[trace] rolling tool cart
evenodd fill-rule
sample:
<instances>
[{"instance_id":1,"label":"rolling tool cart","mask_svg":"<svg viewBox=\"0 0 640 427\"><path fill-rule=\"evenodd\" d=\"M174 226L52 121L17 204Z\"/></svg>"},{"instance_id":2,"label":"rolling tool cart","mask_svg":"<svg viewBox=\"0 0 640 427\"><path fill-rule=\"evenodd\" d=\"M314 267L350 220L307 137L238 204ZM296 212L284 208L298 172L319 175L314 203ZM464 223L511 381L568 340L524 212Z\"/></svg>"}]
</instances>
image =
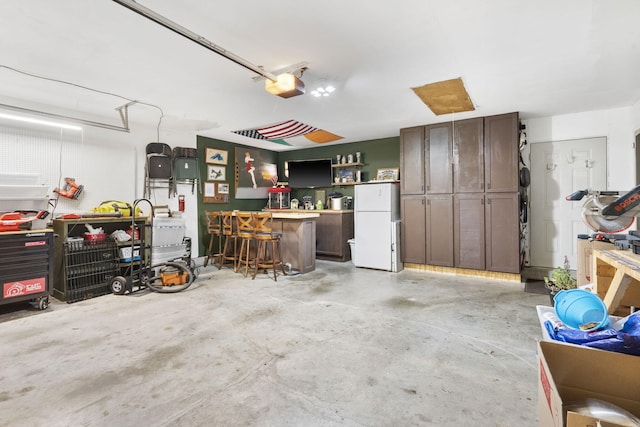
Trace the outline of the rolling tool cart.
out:
<instances>
[{"instance_id":1,"label":"rolling tool cart","mask_svg":"<svg viewBox=\"0 0 640 427\"><path fill-rule=\"evenodd\" d=\"M112 278L121 274L121 266L130 264L122 264L119 257L119 252L124 246L129 247L131 242L121 243L113 240L108 236L117 230L127 231L131 224L131 219L127 217L106 217L99 217L64 219L54 219L53 224L53 229L56 236L54 243L55 248L54 255L54 276L53 295L56 299L70 303L111 293L110 282ZM86 233L88 226L103 229L103 233L95 234ZM139 217L134 220L139 224L145 224L148 219Z\"/></svg>"},{"instance_id":2,"label":"rolling tool cart","mask_svg":"<svg viewBox=\"0 0 640 427\"><path fill-rule=\"evenodd\" d=\"M2 296L0 300L0 305L28 300L41 310L47 309L53 283L53 230L44 230L14 231L0 233L0 283L2 287Z\"/></svg>"},{"instance_id":3,"label":"rolling tool cart","mask_svg":"<svg viewBox=\"0 0 640 427\"><path fill-rule=\"evenodd\" d=\"M136 238L132 239L129 249L131 256L129 263L123 270L123 275L112 278L110 282L111 291L115 294L120 295L131 293L147 288L159 293L175 293L187 289L196 277L191 261L181 258L165 261L154 264L151 259L151 250L153 246L153 231L154 207L148 199L137 199L133 205L133 211L142 202L149 203L151 220L142 229L135 221L135 217L132 217L131 229L134 237L138 234L142 238L144 237L145 244L136 248Z\"/></svg>"}]
</instances>

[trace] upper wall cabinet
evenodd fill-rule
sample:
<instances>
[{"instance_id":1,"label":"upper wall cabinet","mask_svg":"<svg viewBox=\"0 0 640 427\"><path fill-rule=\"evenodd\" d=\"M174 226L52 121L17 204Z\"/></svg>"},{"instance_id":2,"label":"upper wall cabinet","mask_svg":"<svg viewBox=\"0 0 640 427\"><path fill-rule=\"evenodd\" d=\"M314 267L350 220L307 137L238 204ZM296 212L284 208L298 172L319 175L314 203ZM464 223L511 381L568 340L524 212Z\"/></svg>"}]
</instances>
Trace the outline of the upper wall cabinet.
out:
<instances>
[{"instance_id":1,"label":"upper wall cabinet","mask_svg":"<svg viewBox=\"0 0 640 427\"><path fill-rule=\"evenodd\" d=\"M424 161L425 150L424 147L424 126L401 129L400 134L400 165L402 173L401 176L401 190L402 194L424 194L424 172L425 174Z\"/></svg>"},{"instance_id":2,"label":"upper wall cabinet","mask_svg":"<svg viewBox=\"0 0 640 427\"><path fill-rule=\"evenodd\" d=\"M516 192L519 190L518 183L519 167L518 156L519 152L518 135L518 130L519 122L518 113L507 114L485 117L484 122L485 162L486 191L491 193L498 192Z\"/></svg>"},{"instance_id":3,"label":"upper wall cabinet","mask_svg":"<svg viewBox=\"0 0 640 427\"><path fill-rule=\"evenodd\" d=\"M475 193L484 191L484 154L483 131L483 118L477 118L460 121L454 123L454 136L453 153L454 175L454 193Z\"/></svg>"},{"instance_id":4,"label":"upper wall cabinet","mask_svg":"<svg viewBox=\"0 0 640 427\"><path fill-rule=\"evenodd\" d=\"M441 124L425 126L425 160L426 171L425 180L427 194L441 194L452 193L453 185L452 129L452 128L451 122Z\"/></svg>"}]
</instances>

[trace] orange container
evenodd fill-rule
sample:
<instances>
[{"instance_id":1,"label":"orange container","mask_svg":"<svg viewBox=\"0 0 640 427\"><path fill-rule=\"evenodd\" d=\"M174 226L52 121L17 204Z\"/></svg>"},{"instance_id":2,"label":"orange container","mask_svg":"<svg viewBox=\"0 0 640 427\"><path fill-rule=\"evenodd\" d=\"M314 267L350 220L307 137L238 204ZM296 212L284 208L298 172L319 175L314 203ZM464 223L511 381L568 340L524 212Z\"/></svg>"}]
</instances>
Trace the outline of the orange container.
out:
<instances>
[{"instance_id":1,"label":"orange container","mask_svg":"<svg viewBox=\"0 0 640 427\"><path fill-rule=\"evenodd\" d=\"M163 286L176 285L181 285L186 283L188 276L186 272L180 273L179 271L174 273L161 273L161 278Z\"/></svg>"}]
</instances>

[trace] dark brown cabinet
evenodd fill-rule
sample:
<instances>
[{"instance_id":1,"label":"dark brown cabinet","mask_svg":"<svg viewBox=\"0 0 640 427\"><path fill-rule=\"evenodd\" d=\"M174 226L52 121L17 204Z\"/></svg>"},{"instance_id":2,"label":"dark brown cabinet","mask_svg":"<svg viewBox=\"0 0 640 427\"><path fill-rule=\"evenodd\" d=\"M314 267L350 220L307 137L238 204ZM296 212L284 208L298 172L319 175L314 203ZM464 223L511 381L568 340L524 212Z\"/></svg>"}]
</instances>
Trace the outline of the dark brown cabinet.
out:
<instances>
[{"instance_id":1,"label":"dark brown cabinet","mask_svg":"<svg viewBox=\"0 0 640 427\"><path fill-rule=\"evenodd\" d=\"M401 231L401 236L411 236L411 238L401 238L401 252L404 262L411 263L422 264L426 264L426 235L425 231L426 221L426 205L424 196L407 196L401 198L401 210L402 214Z\"/></svg>"},{"instance_id":2,"label":"dark brown cabinet","mask_svg":"<svg viewBox=\"0 0 640 427\"><path fill-rule=\"evenodd\" d=\"M320 214L316 221L316 258L337 261L349 261L351 257L348 240L354 238L354 214L353 210L345 211L324 210L326 211L314 211Z\"/></svg>"},{"instance_id":3,"label":"dark brown cabinet","mask_svg":"<svg viewBox=\"0 0 640 427\"><path fill-rule=\"evenodd\" d=\"M487 193L486 198L486 231L487 235L486 246L486 268L491 271L511 273L518 273L520 269L520 252L519 211L519 193Z\"/></svg>"},{"instance_id":4,"label":"dark brown cabinet","mask_svg":"<svg viewBox=\"0 0 640 427\"><path fill-rule=\"evenodd\" d=\"M454 195L454 263L455 267L483 270L485 269L485 197L484 193L463 193Z\"/></svg>"},{"instance_id":5,"label":"dark brown cabinet","mask_svg":"<svg viewBox=\"0 0 640 427\"><path fill-rule=\"evenodd\" d=\"M455 122L454 127L453 162L454 168L454 193L475 193L484 191L484 154L483 131L483 118L477 118Z\"/></svg>"},{"instance_id":6,"label":"dark brown cabinet","mask_svg":"<svg viewBox=\"0 0 640 427\"><path fill-rule=\"evenodd\" d=\"M446 266L450 267L454 266L453 229L453 196L450 194L439 194L426 196L426 256L427 264L441 266Z\"/></svg>"},{"instance_id":7,"label":"dark brown cabinet","mask_svg":"<svg viewBox=\"0 0 640 427\"><path fill-rule=\"evenodd\" d=\"M416 164L410 164L410 172L402 170L401 177L413 181L402 188L411 188L415 193L402 192L402 254L403 262L512 273L519 273L520 234L519 229L518 156L519 152L518 129L518 113L506 114L424 126L424 172L415 172ZM419 128L410 128L401 131L401 149L419 150ZM421 177L424 177L424 197L418 190ZM411 155L401 151L401 158Z\"/></svg>"},{"instance_id":8,"label":"dark brown cabinet","mask_svg":"<svg viewBox=\"0 0 640 427\"><path fill-rule=\"evenodd\" d=\"M431 194L451 193L453 188L453 181L452 134L452 128L450 123L425 126L425 164L426 168L424 173L426 193Z\"/></svg>"},{"instance_id":9,"label":"dark brown cabinet","mask_svg":"<svg viewBox=\"0 0 640 427\"><path fill-rule=\"evenodd\" d=\"M400 130L400 166L403 174L401 177L401 194L424 194L424 176L425 172L424 163L424 156L425 152L424 141L425 136L424 131L424 126L409 128Z\"/></svg>"},{"instance_id":10,"label":"dark brown cabinet","mask_svg":"<svg viewBox=\"0 0 640 427\"><path fill-rule=\"evenodd\" d=\"M519 164L518 160L519 152L519 122L517 113L507 114L485 117L484 122L485 159L486 191L491 193L500 192L519 192Z\"/></svg>"}]
</instances>

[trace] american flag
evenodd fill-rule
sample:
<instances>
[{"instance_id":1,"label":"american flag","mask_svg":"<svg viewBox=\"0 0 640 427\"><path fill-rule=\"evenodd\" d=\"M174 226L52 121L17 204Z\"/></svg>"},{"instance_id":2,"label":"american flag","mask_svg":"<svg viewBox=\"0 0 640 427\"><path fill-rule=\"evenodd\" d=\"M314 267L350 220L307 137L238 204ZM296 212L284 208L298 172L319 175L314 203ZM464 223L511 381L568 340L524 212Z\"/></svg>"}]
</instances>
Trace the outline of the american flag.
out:
<instances>
[{"instance_id":1,"label":"american flag","mask_svg":"<svg viewBox=\"0 0 640 427\"><path fill-rule=\"evenodd\" d=\"M278 139L289 138L317 131L318 129L312 126L293 120L288 120L283 122L259 128L253 129L234 131L233 132L241 135L257 139L277 140Z\"/></svg>"},{"instance_id":2,"label":"american flag","mask_svg":"<svg viewBox=\"0 0 640 427\"><path fill-rule=\"evenodd\" d=\"M263 140L266 140L267 138L260 134L257 130L253 129L249 129L251 130L245 130L233 131L233 133L237 133L237 134L251 138Z\"/></svg>"}]
</instances>

